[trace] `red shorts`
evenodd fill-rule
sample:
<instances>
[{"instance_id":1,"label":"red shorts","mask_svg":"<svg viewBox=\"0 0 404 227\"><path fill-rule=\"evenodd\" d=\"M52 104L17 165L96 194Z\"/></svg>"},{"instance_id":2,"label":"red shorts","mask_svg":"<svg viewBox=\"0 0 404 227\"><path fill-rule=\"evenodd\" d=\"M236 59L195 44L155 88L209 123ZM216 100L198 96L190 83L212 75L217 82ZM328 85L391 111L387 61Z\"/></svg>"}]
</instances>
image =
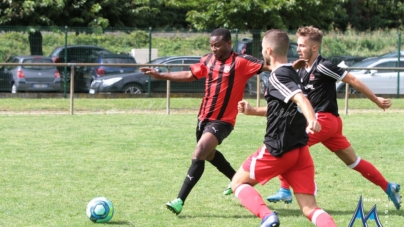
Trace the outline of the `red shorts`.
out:
<instances>
[{"instance_id":1,"label":"red shorts","mask_svg":"<svg viewBox=\"0 0 404 227\"><path fill-rule=\"evenodd\" d=\"M316 186L314 180L314 165L309 150L308 146L300 147L286 153L281 157L275 157L270 154L264 145L254 153L250 155L248 159L242 164L244 170L250 173L250 178L254 179L263 185L268 181L276 176L281 175L290 185L293 189L295 193L307 194L314 195L316 191Z\"/></svg>"},{"instance_id":2,"label":"red shorts","mask_svg":"<svg viewBox=\"0 0 404 227\"><path fill-rule=\"evenodd\" d=\"M342 133L343 124L341 118L334 115L330 113L320 112L316 113L317 117L317 121L319 122L322 127L321 131L313 134L309 134L308 146L314 145L318 143L321 143L328 148L332 152L338 151L347 148L351 145L347 139Z\"/></svg>"}]
</instances>

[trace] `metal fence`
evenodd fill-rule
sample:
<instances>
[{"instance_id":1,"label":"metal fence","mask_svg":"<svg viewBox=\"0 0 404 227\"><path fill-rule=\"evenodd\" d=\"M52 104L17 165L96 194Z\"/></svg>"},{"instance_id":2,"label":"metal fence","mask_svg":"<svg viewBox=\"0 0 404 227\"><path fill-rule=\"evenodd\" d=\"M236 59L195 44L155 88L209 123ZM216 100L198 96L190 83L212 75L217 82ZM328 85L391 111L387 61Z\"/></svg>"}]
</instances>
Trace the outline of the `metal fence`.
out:
<instances>
[{"instance_id":1,"label":"metal fence","mask_svg":"<svg viewBox=\"0 0 404 227\"><path fill-rule=\"evenodd\" d=\"M56 67L60 77L58 82L59 90L55 93L62 94L65 99L69 93L72 101L71 106L71 112L73 112L73 98L75 93L80 93L82 97L106 97L98 94L108 92L108 96L125 97L125 92L132 93L141 93L139 97L167 97L167 112L169 112L169 98L174 93L198 97L202 96L204 89L204 81L196 81L192 83L182 83L153 80L148 76L136 74L135 69L142 65L150 66L151 60L164 56L178 56L189 57L194 59L210 52L208 39L211 30L197 32L185 30L159 30L150 28L142 29L128 28L96 30L89 28L47 27L35 28L33 27L0 27L0 63L0 91L7 93L13 92L12 83L16 83L13 78L23 75L18 73L18 66L24 65L13 60L13 56L36 55L51 58L54 64L42 64L48 66ZM402 52L402 45L401 34L394 31L380 31L371 36L377 40L372 43L367 33L358 33L353 40L347 41L349 31L345 33L330 32L323 38L322 55L327 56L336 55L343 56L347 55L364 54L364 47L380 48L383 52L392 51ZM243 31L236 29L230 29L233 37L234 50L239 52L243 51L259 58L261 53L260 40L264 31ZM393 68L394 72L389 72L389 88L388 96L393 97L401 97L404 93L404 80L400 78L400 70L404 68ZM257 97L257 106L261 97L262 79L259 74L248 81L245 90L245 95L251 97ZM153 64L170 71L177 71L186 69L191 63L184 60L167 62L163 65ZM116 59L126 59L130 57L135 58L136 64L128 63L100 63L100 56L107 58L112 56ZM115 68L120 67L124 74L116 73L111 77L107 77L106 69L103 69L105 74L99 76L97 70L101 67L111 66ZM340 92L338 96L343 97L345 93L351 97L360 97L360 94L348 94L354 92L345 86ZM91 87L96 82L113 85L109 90L100 87L98 91ZM124 84L123 74L129 77L136 77L138 81ZM298 57L295 48L291 48L289 58ZM46 87L45 83L38 82L29 86ZM290 31L291 42L297 41L293 31ZM380 87L384 86L383 82L375 80L373 83ZM373 71L381 68L372 68L368 75L379 75ZM131 73L123 70L132 68ZM398 56L398 62L404 61ZM9 76L14 69L14 76Z\"/></svg>"}]
</instances>

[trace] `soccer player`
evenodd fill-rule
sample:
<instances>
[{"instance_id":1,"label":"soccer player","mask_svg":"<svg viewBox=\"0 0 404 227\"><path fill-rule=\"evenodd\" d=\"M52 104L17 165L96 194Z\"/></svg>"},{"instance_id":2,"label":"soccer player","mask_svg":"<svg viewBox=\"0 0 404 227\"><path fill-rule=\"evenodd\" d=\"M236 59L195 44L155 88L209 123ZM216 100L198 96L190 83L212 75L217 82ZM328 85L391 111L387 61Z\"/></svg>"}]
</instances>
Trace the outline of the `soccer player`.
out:
<instances>
[{"instance_id":1,"label":"soccer player","mask_svg":"<svg viewBox=\"0 0 404 227\"><path fill-rule=\"evenodd\" d=\"M163 79L176 81L187 82L206 77L205 93L199 110L196 131L197 144L192 156L191 163L177 198L166 204L166 207L177 215L182 211L185 200L204 172L206 159L208 161L227 177L230 181L236 172L220 151L215 149L232 131L236 121L236 117L238 113L237 106L238 102L242 99L247 81L250 77L263 71L269 71L269 67L264 64L264 62L247 55L239 55L232 51L231 33L226 29L222 28L218 28L211 33L210 42L211 53L202 57L200 63L191 65L190 71L186 71L167 73L159 73L152 68L140 68L141 71L158 79ZM231 187L224 192L231 191Z\"/></svg>"},{"instance_id":2,"label":"soccer player","mask_svg":"<svg viewBox=\"0 0 404 227\"><path fill-rule=\"evenodd\" d=\"M309 134L309 146L321 143L340 158L348 167L360 173L371 182L378 186L387 194L389 199L394 203L396 209L400 210L401 197L399 194L400 186L399 184L388 182L373 164L357 156L351 145L342 133L342 122L338 113L337 98L335 83L341 80L350 85L363 94L383 110L389 108L392 104L391 100L378 97L365 85L358 79L348 72L326 60L326 59L318 53L322 43L323 32L317 28L310 26L298 28L297 34L298 40L298 46L297 50L301 59L303 59L307 62L306 66L298 71L304 87L304 92L308 97L316 113L317 119L323 127L320 133ZM283 180L281 175L281 187L275 195L267 197L267 201L274 202L283 201L287 203L292 202L292 197L287 180Z\"/></svg>"},{"instance_id":3,"label":"soccer player","mask_svg":"<svg viewBox=\"0 0 404 227\"><path fill-rule=\"evenodd\" d=\"M262 220L260 227L275 227L281 225L278 216L267 207L260 194L253 186L259 183L263 185L268 181L278 175L283 176L291 185L295 192L300 208L305 216L317 226L322 227L333 227L337 225L329 214L317 206L315 198L316 186L314 180L314 165L307 145L308 137L306 130L310 133L319 132L322 128L315 116L314 111L309 101L302 92L300 79L292 65L288 62L287 55L289 44L289 38L286 32L279 30L270 30L265 33L262 43L262 53L267 64L273 66L265 96L267 107L252 108L246 101L240 101L238 105L239 112L250 115L265 116L267 120L264 145L248 157L244 162L232 180L232 186L235 196L240 200L241 204Z\"/></svg>"}]
</instances>

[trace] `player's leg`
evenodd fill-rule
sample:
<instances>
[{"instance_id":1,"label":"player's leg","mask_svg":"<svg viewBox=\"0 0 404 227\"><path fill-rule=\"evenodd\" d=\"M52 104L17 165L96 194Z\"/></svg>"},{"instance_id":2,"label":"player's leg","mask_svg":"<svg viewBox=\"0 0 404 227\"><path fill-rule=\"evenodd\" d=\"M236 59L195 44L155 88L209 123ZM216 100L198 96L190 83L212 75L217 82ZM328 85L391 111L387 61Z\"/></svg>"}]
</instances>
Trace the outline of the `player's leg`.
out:
<instances>
[{"instance_id":1,"label":"player's leg","mask_svg":"<svg viewBox=\"0 0 404 227\"><path fill-rule=\"evenodd\" d=\"M401 197L399 193L400 189L400 185L392 182L388 182L376 167L371 163L357 156L352 147L353 146L349 146L348 148L334 152L348 167L358 172L365 178L374 184L378 186L387 194L389 199L393 202L397 210L399 210L401 206Z\"/></svg>"},{"instance_id":2,"label":"player's leg","mask_svg":"<svg viewBox=\"0 0 404 227\"><path fill-rule=\"evenodd\" d=\"M199 180L204 172L205 166L205 160L209 158L215 150L219 142L217 138L211 132L207 132L202 134L199 140L192 156L191 165L189 168L177 198L170 202L166 203L166 207L174 213L178 215L181 212L186 199L193 188Z\"/></svg>"},{"instance_id":3,"label":"player's leg","mask_svg":"<svg viewBox=\"0 0 404 227\"><path fill-rule=\"evenodd\" d=\"M336 117L337 121L337 125L338 132L331 138L323 142L325 146L336 154L348 167L358 172L365 178L371 182L378 186L387 194L389 198L394 204L397 210L400 209L401 197L399 194L400 187L397 183L388 182L377 168L371 163L357 156L354 150L351 145L346 138L342 133L342 120L338 117Z\"/></svg>"},{"instance_id":4,"label":"player's leg","mask_svg":"<svg viewBox=\"0 0 404 227\"><path fill-rule=\"evenodd\" d=\"M209 157L205 160L208 160L211 164L217 168L217 170L227 177L230 182L236 171L235 170L220 151L216 150L214 151L216 152L211 153ZM216 136L219 142L220 145L222 141L229 136L233 129L233 125L230 124L226 122L220 121L213 121L206 125L206 126L204 130L205 132L209 132ZM223 194L228 195L232 193L231 185L229 184L227 188L224 190Z\"/></svg>"},{"instance_id":5,"label":"player's leg","mask_svg":"<svg viewBox=\"0 0 404 227\"><path fill-rule=\"evenodd\" d=\"M258 182L255 180L250 178L250 173L244 170L241 166L233 178L232 182L232 186L235 195L243 206L256 216L262 220L261 226L266 227L274 226L279 226L279 220L276 214L268 208L263 200L261 195L259 193L254 187Z\"/></svg>"},{"instance_id":6,"label":"player's leg","mask_svg":"<svg viewBox=\"0 0 404 227\"><path fill-rule=\"evenodd\" d=\"M281 157L275 157L271 155L264 145L254 153L243 163L241 168L237 172L232 181L232 186L235 196L240 200L241 204L262 220L261 226L279 226L279 220L276 214L269 209L264 202L261 196L252 186L258 183L263 185L271 179L293 167L298 159L298 152L294 151L290 151L286 153Z\"/></svg>"},{"instance_id":7,"label":"player's leg","mask_svg":"<svg viewBox=\"0 0 404 227\"><path fill-rule=\"evenodd\" d=\"M309 134L308 146L312 146L325 140L333 136L337 132L334 126L336 123L335 117L329 113L316 113L316 117L318 121L322 126L322 129L319 133ZM273 195L267 197L267 200L274 203L279 202L291 203L293 199L292 193L291 192L289 183L281 176L279 176L280 182L280 189Z\"/></svg>"},{"instance_id":8,"label":"player's leg","mask_svg":"<svg viewBox=\"0 0 404 227\"><path fill-rule=\"evenodd\" d=\"M315 200L315 194L317 190L316 185L314 181L314 165L313 161L309 152L308 146L299 148L299 153L298 160L294 166L281 175L289 182L295 193L296 199L304 215L317 226L322 227L332 227L336 226L333 220L330 215L318 207Z\"/></svg>"},{"instance_id":9,"label":"player's leg","mask_svg":"<svg viewBox=\"0 0 404 227\"><path fill-rule=\"evenodd\" d=\"M295 193L296 199L304 215L317 227L335 227L337 226L332 217L325 211L317 206L314 195L307 194Z\"/></svg>"}]
</instances>

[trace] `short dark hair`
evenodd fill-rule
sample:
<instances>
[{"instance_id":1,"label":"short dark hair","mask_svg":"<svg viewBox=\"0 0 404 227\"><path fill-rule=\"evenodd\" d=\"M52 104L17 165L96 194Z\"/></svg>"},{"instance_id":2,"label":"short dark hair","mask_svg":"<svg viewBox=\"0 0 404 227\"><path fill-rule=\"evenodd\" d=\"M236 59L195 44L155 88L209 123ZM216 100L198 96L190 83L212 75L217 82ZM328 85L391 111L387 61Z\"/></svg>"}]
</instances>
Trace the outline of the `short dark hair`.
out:
<instances>
[{"instance_id":1,"label":"short dark hair","mask_svg":"<svg viewBox=\"0 0 404 227\"><path fill-rule=\"evenodd\" d=\"M221 36L224 41L226 41L226 42L231 40L231 34L229 30L224 28L218 28L214 30L211 34L211 36Z\"/></svg>"}]
</instances>

